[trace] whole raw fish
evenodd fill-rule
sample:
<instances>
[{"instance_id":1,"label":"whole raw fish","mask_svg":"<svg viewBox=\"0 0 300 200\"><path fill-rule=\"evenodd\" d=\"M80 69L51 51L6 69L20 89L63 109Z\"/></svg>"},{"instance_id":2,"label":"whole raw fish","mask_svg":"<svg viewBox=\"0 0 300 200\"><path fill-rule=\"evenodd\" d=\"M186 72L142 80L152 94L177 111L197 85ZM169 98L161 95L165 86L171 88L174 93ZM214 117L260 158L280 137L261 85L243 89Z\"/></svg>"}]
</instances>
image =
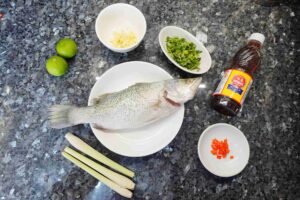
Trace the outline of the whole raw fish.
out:
<instances>
[{"instance_id":1,"label":"whole raw fish","mask_svg":"<svg viewBox=\"0 0 300 200\"><path fill-rule=\"evenodd\" d=\"M201 81L201 78L191 78L187 79L172 79L163 81L148 83L138 83L118 92L101 95L100 97L94 100L94 105L85 107L77 107L69 105L55 105L50 108L50 126L54 128L63 128L79 124L88 123L92 123L96 127L102 129L114 130L136 128L144 126L167 116L179 109L182 104L193 98Z\"/></svg>"}]
</instances>

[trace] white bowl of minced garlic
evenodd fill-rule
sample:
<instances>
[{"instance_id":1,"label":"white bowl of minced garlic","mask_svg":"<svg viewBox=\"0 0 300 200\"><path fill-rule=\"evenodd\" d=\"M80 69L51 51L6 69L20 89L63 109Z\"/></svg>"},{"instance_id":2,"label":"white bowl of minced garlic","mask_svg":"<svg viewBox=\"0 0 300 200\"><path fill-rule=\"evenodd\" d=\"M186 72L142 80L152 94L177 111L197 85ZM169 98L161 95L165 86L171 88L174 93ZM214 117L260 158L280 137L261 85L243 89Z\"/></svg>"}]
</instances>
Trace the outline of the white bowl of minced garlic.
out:
<instances>
[{"instance_id":1,"label":"white bowl of minced garlic","mask_svg":"<svg viewBox=\"0 0 300 200\"><path fill-rule=\"evenodd\" d=\"M113 4L103 9L99 14L96 20L95 28L97 36L104 46L115 52L121 53L125 53L131 51L137 47L143 39L146 32L146 21L144 16L140 10L133 6L128 4L122 3L116 3L118 4Z\"/></svg>"}]
</instances>

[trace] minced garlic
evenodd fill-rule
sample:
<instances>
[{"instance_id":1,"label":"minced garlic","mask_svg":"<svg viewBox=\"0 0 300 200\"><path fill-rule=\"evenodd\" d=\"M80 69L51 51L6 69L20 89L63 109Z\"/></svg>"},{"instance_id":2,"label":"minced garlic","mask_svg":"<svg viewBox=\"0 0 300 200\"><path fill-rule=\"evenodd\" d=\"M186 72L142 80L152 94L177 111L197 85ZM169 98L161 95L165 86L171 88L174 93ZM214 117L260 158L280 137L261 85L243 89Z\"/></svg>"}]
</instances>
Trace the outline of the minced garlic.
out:
<instances>
[{"instance_id":1,"label":"minced garlic","mask_svg":"<svg viewBox=\"0 0 300 200\"><path fill-rule=\"evenodd\" d=\"M121 30L123 31L115 32L114 31L113 36L110 42L114 47L119 48L125 48L130 46L136 43L137 42L137 38L136 34L132 31L127 31Z\"/></svg>"}]
</instances>

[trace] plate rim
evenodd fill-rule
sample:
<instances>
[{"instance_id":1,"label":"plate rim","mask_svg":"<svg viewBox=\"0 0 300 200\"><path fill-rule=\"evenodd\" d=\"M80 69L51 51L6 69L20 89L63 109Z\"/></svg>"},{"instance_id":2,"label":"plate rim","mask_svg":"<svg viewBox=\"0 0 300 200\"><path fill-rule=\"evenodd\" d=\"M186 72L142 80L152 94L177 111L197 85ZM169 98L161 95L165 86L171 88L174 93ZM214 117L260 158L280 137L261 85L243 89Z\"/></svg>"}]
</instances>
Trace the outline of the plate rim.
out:
<instances>
[{"instance_id":1,"label":"plate rim","mask_svg":"<svg viewBox=\"0 0 300 200\"><path fill-rule=\"evenodd\" d=\"M182 112L182 118L178 129L176 134L174 134L174 138L173 136L170 141L166 142L168 143L159 148L154 151L149 152L140 154L127 154L121 151L116 151L112 149L107 145L98 139L95 132L94 131L95 127L94 129L90 123L89 125L93 133L96 138L104 147L113 152L119 155L127 157L143 157L151 155L160 151L171 143L175 138L181 129L184 118L185 112L185 106L183 103L182 107L183 111ZM90 91L88 101L88 105L91 105L91 94L92 92L95 88L98 81L101 81L104 75L112 71L113 69L114 71L116 67L120 67L121 65L133 63L138 63L143 64L150 65L156 69L156 70L160 70L163 73L167 75L171 78L173 79L173 78L170 73L165 70L157 65L154 64L149 62L141 61L127 61L129 62L124 62L117 64L113 66L102 74L99 77L95 83Z\"/></svg>"}]
</instances>

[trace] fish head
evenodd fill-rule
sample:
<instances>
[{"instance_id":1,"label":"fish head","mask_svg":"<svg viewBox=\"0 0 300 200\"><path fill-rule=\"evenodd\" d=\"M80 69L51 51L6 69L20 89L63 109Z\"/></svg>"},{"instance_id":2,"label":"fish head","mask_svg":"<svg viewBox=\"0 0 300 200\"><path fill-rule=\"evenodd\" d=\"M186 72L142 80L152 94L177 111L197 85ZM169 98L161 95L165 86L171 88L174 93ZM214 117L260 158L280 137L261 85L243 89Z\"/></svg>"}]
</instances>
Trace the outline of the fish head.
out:
<instances>
[{"instance_id":1,"label":"fish head","mask_svg":"<svg viewBox=\"0 0 300 200\"><path fill-rule=\"evenodd\" d=\"M194 97L201 82L202 78L198 77L199 78L178 79L173 79L165 82L165 96L167 99L179 104L185 103L186 102Z\"/></svg>"}]
</instances>

